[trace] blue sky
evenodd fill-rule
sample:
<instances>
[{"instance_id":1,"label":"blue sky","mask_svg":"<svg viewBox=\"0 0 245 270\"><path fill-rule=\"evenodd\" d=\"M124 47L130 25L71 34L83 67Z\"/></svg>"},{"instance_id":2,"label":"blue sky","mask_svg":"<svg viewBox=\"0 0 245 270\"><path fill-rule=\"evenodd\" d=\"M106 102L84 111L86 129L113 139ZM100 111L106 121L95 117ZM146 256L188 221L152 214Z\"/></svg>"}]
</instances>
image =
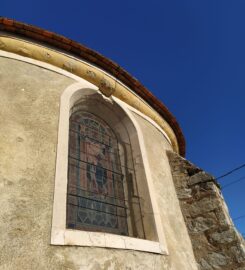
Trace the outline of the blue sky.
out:
<instances>
[{"instance_id":1,"label":"blue sky","mask_svg":"<svg viewBox=\"0 0 245 270\"><path fill-rule=\"evenodd\" d=\"M245 127L244 123L245 113L245 18L244 14L245 4L243 0L228 1L224 0L187 1L177 0L165 1L128 0L86 1L79 0L67 1L28 0L16 1L2 0L0 15L38 26L45 29L59 33L79 42L97 51L117 62L139 80L165 104L176 117L182 128L187 142L187 158L200 167L213 174L217 177L222 174L245 162ZM233 218L245 215L245 179L241 181L224 189L224 195ZM224 185L245 176L245 168L219 182ZM240 219L235 222L238 229L245 234L245 219Z\"/></svg>"}]
</instances>

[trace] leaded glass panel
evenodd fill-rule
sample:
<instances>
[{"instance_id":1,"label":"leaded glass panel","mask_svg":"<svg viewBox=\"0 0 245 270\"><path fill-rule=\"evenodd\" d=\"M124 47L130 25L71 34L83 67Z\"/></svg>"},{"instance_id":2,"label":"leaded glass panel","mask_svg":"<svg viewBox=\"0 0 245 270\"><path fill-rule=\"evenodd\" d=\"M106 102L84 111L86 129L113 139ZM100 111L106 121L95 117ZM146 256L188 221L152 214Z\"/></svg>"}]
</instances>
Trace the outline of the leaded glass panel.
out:
<instances>
[{"instance_id":1,"label":"leaded glass panel","mask_svg":"<svg viewBox=\"0 0 245 270\"><path fill-rule=\"evenodd\" d=\"M67 207L67 228L95 231L101 231L125 235L128 235L127 220L127 215L124 192L124 179L120 162L117 139L110 127L100 118L90 113L84 112L75 112L70 118L69 143L69 159L68 182Z\"/></svg>"}]
</instances>

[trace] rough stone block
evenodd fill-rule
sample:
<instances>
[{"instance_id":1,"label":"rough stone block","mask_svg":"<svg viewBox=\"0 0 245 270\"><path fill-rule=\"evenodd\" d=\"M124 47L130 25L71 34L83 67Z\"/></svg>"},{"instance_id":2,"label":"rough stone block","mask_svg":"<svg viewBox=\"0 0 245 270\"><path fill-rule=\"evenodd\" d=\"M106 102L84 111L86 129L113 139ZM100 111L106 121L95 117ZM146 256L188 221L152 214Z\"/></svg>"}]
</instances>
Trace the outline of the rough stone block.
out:
<instances>
[{"instance_id":1,"label":"rough stone block","mask_svg":"<svg viewBox=\"0 0 245 270\"><path fill-rule=\"evenodd\" d=\"M207 172L201 171L203 172L200 172L196 174L195 174L189 178L189 182L188 180L189 185L193 185L204 182L210 181L214 181L214 177L209 174L205 173Z\"/></svg>"},{"instance_id":2,"label":"rough stone block","mask_svg":"<svg viewBox=\"0 0 245 270\"><path fill-rule=\"evenodd\" d=\"M188 199L192 197L191 192L192 194L192 190L190 189L184 188L182 189L176 189L177 195L180 200L183 199Z\"/></svg>"},{"instance_id":3,"label":"rough stone block","mask_svg":"<svg viewBox=\"0 0 245 270\"><path fill-rule=\"evenodd\" d=\"M209 243L204 233L194 233L196 234L191 234L192 244L193 244L193 248L197 262L198 262L203 258L209 253L215 252L217 249Z\"/></svg>"},{"instance_id":4,"label":"rough stone block","mask_svg":"<svg viewBox=\"0 0 245 270\"><path fill-rule=\"evenodd\" d=\"M199 266L200 270L212 270L213 269L207 261L203 259L201 259L199 263Z\"/></svg>"},{"instance_id":5,"label":"rough stone block","mask_svg":"<svg viewBox=\"0 0 245 270\"><path fill-rule=\"evenodd\" d=\"M215 213L219 223L222 226L226 226L228 227L232 225L233 224L231 219L230 216L226 213L227 212L223 210L225 209L219 208L215 210Z\"/></svg>"},{"instance_id":6,"label":"rough stone block","mask_svg":"<svg viewBox=\"0 0 245 270\"><path fill-rule=\"evenodd\" d=\"M214 267L210 269L222 269L222 266L226 266L228 264L229 260L230 259L225 256L225 255L221 253L217 253L213 252L213 253L208 254L205 261L209 263L208 264L212 267Z\"/></svg>"},{"instance_id":7,"label":"rough stone block","mask_svg":"<svg viewBox=\"0 0 245 270\"><path fill-rule=\"evenodd\" d=\"M237 270L245 270L245 266L243 266L236 269Z\"/></svg>"},{"instance_id":8,"label":"rough stone block","mask_svg":"<svg viewBox=\"0 0 245 270\"><path fill-rule=\"evenodd\" d=\"M235 257L237 262L240 263L245 263L245 247L241 245L237 246L235 246L231 247L231 251L232 253Z\"/></svg>"},{"instance_id":9,"label":"rough stone block","mask_svg":"<svg viewBox=\"0 0 245 270\"><path fill-rule=\"evenodd\" d=\"M218 198L212 197L206 197L199 201L195 202L190 205L190 207L189 211L192 216L197 216L204 213L212 211L221 206L221 204Z\"/></svg>"},{"instance_id":10,"label":"rough stone block","mask_svg":"<svg viewBox=\"0 0 245 270\"><path fill-rule=\"evenodd\" d=\"M211 218L203 217L198 217L189 221L187 225L190 232L194 233L198 233L203 232L215 227L216 225L216 220Z\"/></svg>"},{"instance_id":11,"label":"rough stone block","mask_svg":"<svg viewBox=\"0 0 245 270\"><path fill-rule=\"evenodd\" d=\"M217 243L222 244L231 243L237 240L237 236L235 231L232 227L232 229L225 231L212 233L210 236L211 239Z\"/></svg>"}]
</instances>

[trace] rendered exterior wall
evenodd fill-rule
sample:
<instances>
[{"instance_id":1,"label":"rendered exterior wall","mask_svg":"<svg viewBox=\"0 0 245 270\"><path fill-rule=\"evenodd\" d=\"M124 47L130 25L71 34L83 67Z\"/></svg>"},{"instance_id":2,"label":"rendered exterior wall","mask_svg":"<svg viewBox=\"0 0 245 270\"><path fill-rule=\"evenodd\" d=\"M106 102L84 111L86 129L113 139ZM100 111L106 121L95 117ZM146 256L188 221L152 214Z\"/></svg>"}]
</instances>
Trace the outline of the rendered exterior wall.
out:
<instances>
[{"instance_id":1,"label":"rendered exterior wall","mask_svg":"<svg viewBox=\"0 0 245 270\"><path fill-rule=\"evenodd\" d=\"M140 125L144 135L145 145L146 145L149 163L152 173L153 181L163 226L169 251L174 260L172 260L170 269L182 270L183 269L196 269L196 263L193 259L193 254L192 247L184 221L180 208L174 185L167 155L165 150L171 150L171 146L160 132L148 122L135 114L137 120Z\"/></svg>"},{"instance_id":2,"label":"rendered exterior wall","mask_svg":"<svg viewBox=\"0 0 245 270\"><path fill-rule=\"evenodd\" d=\"M6 58L0 57L0 186L0 232L0 269L24 269L28 270L59 269L101 270L112 269L154 269L191 270L197 269L189 238L180 209L175 191L165 150L171 150L171 147L163 135L154 127L141 117L134 114L136 120L142 129L146 148L160 212L169 251L169 255L160 255L134 251L84 247L52 246L50 242L55 167L60 97L65 88L74 83L74 80L58 73L30 64Z\"/></svg>"}]
</instances>

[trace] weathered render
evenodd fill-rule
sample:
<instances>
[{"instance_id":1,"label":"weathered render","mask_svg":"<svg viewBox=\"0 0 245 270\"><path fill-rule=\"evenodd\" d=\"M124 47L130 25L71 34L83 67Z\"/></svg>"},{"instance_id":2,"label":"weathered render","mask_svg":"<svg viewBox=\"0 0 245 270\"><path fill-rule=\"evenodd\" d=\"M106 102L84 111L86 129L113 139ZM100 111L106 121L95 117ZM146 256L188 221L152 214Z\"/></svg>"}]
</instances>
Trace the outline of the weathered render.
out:
<instances>
[{"instance_id":1,"label":"weathered render","mask_svg":"<svg viewBox=\"0 0 245 270\"><path fill-rule=\"evenodd\" d=\"M0 145L1 150L0 169L1 192L0 201L2 206L0 210L0 227L1 233L0 238L0 269L31 269L78 269L82 270L107 269L180 269L193 270L197 269L189 238L179 206L171 176L170 169L164 148L172 149L170 144L161 132L146 120L136 114L134 116L139 125L144 132L145 145L149 156L151 172L158 205L161 210L160 214L169 254L165 255L128 250L113 249L90 247L54 246L50 244L51 226L54 184L60 97L65 88L74 83L73 79L53 71L31 64L1 56L0 61L0 79L1 83L0 90L1 94L0 107L1 116L0 127L1 136ZM150 139L153 135L157 143L154 150L158 155L156 161L152 152L152 147Z\"/></svg>"},{"instance_id":2,"label":"weathered render","mask_svg":"<svg viewBox=\"0 0 245 270\"><path fill-rule=\"evenodd\" d=\"M245 243L243 238L236 230L230 217L219 186L213 177L192 164L175 153L169 151L168 155L172 169L172 173L176 189L177 195L180 201L180 205L186 222L187 227L192 243L195 256L201 270L221 269L224 270L240 270L245 269Z\"/></svg>"},{"instance_id":3,"label":"weathered render","mask_svg":"<svg viewBox=\"0 0 245 270\"><path fill-rule=\"evenodd\" d=\"M236 231L230 219L218 187L214 179L179 156L185 154L185 141L179 125L168 109L134 78L116 64L97 53L69 39L35 27L0 17L0 211L0 270L115 270L199 270L223 269L228 270L244 270L244 244L242 238ZM140 203L139 219L134 221L136 226L142 221L145 237L113 234L102 231L90 231L70 229L66 227L66 210L69 118L73 110L79 110L99 116L103 116L106 123L111 126L118 138L126 138L131 148L131 154L122 155L125 160L130 158L135 172L129 178L138 189L137 199Z\"/></svg>"}]
</instances>

